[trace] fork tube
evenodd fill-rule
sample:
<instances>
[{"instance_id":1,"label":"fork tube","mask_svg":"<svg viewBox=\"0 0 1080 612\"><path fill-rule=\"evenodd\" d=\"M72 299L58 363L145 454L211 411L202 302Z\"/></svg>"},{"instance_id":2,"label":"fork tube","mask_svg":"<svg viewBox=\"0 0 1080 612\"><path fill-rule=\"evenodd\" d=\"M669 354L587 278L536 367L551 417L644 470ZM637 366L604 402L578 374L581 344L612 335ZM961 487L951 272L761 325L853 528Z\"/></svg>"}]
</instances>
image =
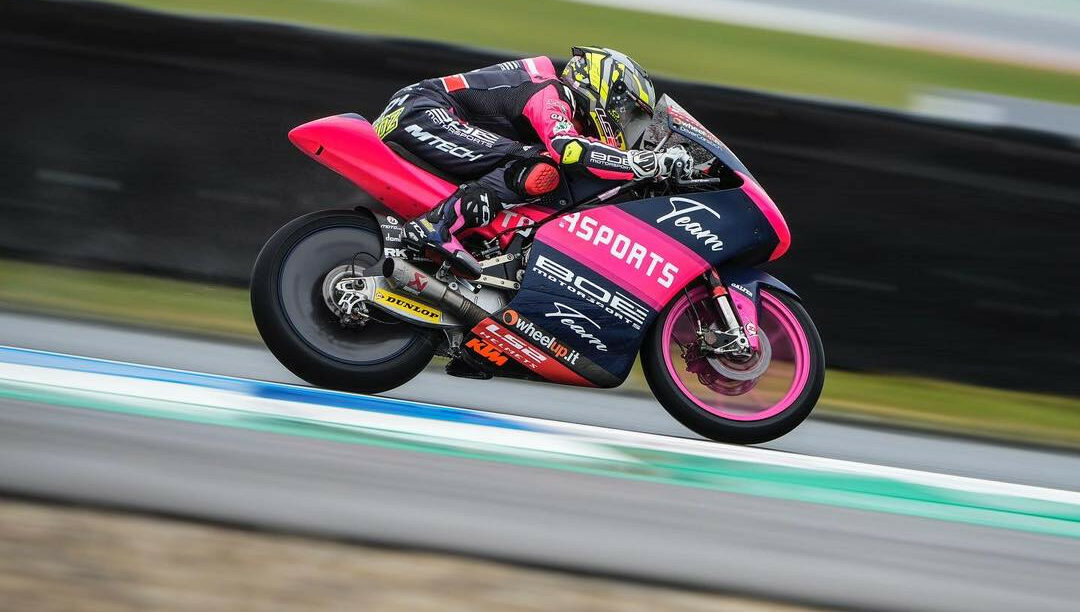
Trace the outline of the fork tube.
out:
<instances>
[{"instance_id":1,"label":"fork tube","mask_svg":"<svg viewBox=\"0 0 1080 612\"><path fill-rule=\"evenodd\" d=\"M709 270L706 275L706 281L710 288L711 294L716 301L727 328L725 331L729 333L737 332L740 337L743 335L741 323L735 311L727 290L715 270Z\"/></svg>"}]
</instances>

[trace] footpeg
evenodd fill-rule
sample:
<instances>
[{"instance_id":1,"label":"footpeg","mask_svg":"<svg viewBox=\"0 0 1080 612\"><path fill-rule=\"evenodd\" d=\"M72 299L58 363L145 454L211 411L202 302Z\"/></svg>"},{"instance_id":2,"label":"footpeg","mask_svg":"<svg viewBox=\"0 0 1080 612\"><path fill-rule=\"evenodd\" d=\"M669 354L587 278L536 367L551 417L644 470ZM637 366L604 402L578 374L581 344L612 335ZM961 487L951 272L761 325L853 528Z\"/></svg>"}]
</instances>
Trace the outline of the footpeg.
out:
<instances>
[{"instance_id":1,"label":"footpeg","mask_svg":"<svg viewBox=\"0 0 1080 612\"><path fill-rule=\"evenodd\" d=\"M436 263L446 262L449 266L451 271L457 275L468 280L474 280L483 274L483 265L467 252L462 250L450 252L440 245L432 244L425 244L423 250L424 256Z\"/></svg>"}]
</instances>

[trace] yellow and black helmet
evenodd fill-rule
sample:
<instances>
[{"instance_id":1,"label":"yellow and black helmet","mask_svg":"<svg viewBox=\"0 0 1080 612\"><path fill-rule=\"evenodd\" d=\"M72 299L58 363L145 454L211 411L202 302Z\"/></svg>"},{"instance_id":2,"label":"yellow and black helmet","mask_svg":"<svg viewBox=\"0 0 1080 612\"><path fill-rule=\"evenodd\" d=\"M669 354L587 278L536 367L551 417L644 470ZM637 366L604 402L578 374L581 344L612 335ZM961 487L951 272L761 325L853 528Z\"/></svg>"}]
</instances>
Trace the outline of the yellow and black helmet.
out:
<instances>
[{"instance_id":1,"label":"yellow and black helmet","mask_svg":"<svg viewBox=\"0 0 1080 612\"><path fill-rule=\"evenodd\" d=\"M653 113L655 102L655 89L645 70L627 55L611 49L595 47L572 47L573 56L562 72L561 80L570 87L583 116L587 113L600 139L607 144L626 150L636 145Z\"/></svg>"}]
</instances>

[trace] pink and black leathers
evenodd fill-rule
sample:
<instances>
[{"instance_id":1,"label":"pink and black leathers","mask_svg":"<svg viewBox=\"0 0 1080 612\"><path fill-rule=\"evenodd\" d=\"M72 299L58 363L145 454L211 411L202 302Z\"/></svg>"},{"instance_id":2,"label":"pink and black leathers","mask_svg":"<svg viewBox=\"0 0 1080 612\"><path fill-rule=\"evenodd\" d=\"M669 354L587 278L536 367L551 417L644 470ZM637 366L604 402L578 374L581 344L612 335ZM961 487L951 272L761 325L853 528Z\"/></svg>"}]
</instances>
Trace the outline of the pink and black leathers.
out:
<instances>
[{"instance_id":1,"label":"pink and black leathers","mask_svg":"<svg viewBox=\"0 0 1080 612\"><path fill-rule=\"evenodd\" d=\"M580 135L574 125L575 103L569 88L560 81L550 58L541 56L507 62L461 74L425 80L400 90L374 124L384 141L396 143L445 174L463 181L472 179L508 204L520 202L522 195L506 183L505 172L514 161L531 159L545 152L554 162L563 162L565 147L576 141L584 150L567 165L578 167L602 179L624 181L634 178L627 152Z\"/></svg>"},{"instance_id":2,"label":"pink and black leathers","mask_svg":"<svg viewBox=\"0 0 1080 612\"><path fill-rule=\"evenodd\" d=\"M575 125L575 99L569 88L559 80L550 59L542 56L498 64L466 73L425 80L397 92L374 126L384 140L398 145L455 182L464 182L458 192L430 214L406 227L407 236L418 245L425 243L445 253L463 251L454 235L463 229L488 225L499 211L553 190L558 184L558 173L550 166L553 161L606 180L623 181L634 178L631 153L580 135Z\"/></svg>"}]
</instances>

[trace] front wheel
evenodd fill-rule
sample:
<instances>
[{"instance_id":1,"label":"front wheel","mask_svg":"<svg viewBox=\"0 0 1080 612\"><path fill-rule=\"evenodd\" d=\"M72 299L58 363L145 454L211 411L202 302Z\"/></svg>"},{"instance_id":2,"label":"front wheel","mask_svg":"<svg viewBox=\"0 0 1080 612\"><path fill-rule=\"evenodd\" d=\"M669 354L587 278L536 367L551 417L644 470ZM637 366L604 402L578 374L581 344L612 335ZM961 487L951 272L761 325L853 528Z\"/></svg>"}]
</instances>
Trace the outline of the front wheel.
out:
<instances>
[{"instance_id":1,"label":"front wheel","mask_svg":"<svg viewBox=\"0 0 1080 612\"><path fill-rule=\"evenodd\" d=\"M767 367L750 381L715 357L706 357L696 348L698 321L707 329L721 320L714 301L703 286L686 291L663 310L651 330L642 350L642 364L647 381L655 396L671 415L694 432L717 441L747 444L766 442L790 432L808 416L819 398L825 373L823 347L815 326L803 307L792 296L764 289L760 293L758 332L764 354L769 353Z\"/></svg>"}]
</instances>

